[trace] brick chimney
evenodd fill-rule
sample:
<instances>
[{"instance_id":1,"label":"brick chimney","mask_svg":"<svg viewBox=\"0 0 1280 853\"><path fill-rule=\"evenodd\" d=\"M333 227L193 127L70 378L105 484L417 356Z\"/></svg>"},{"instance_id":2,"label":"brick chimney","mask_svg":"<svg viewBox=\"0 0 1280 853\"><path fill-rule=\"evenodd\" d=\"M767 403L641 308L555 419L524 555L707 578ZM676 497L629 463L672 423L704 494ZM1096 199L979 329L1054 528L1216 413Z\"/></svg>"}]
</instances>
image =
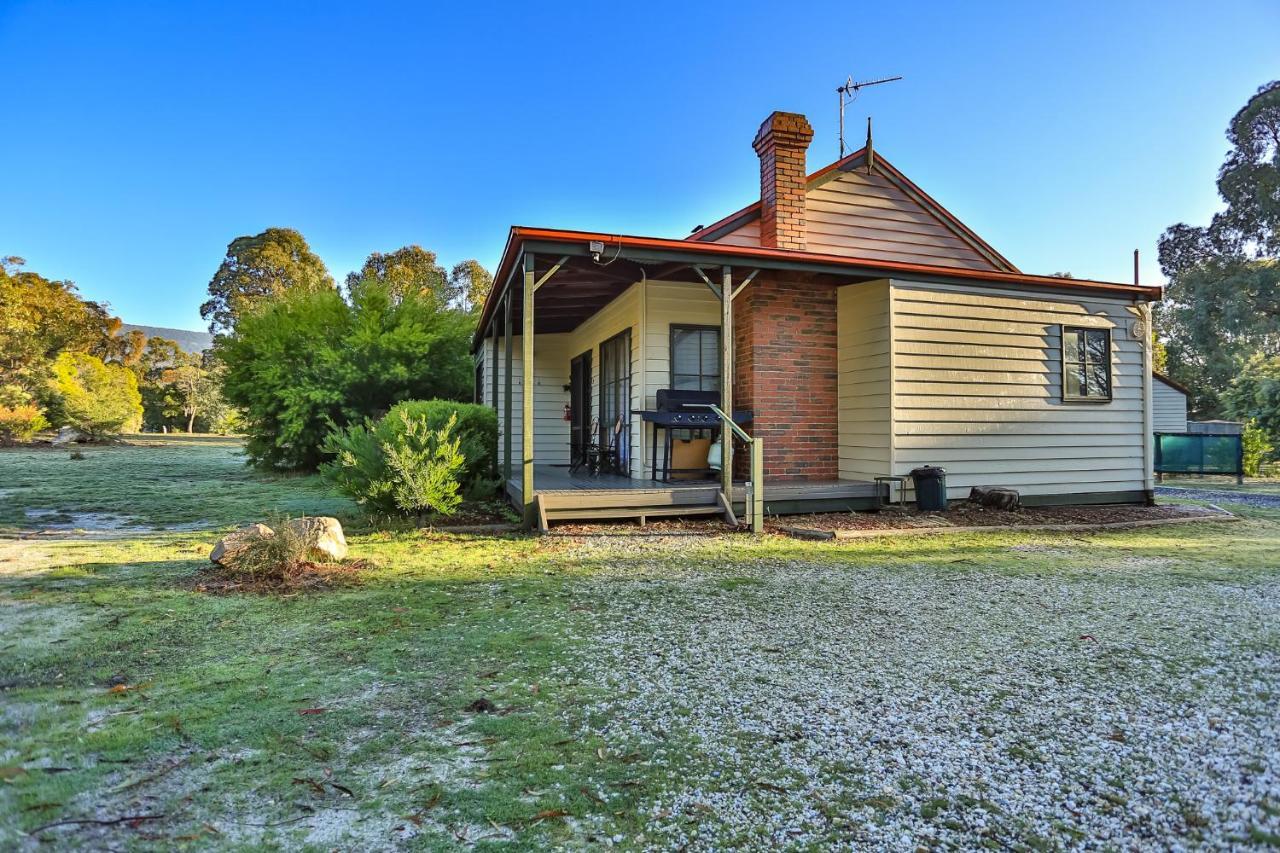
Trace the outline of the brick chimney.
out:
<instances>
[{"instance_id":1,"label":"brick chimney","mask_svg":"<svg viewBox=\"0 0 1280 853\"><path fill-rule=\"evenodd\" d=\"M775 111L762 124L752 144L760 159L761 188L761 245L765 247L802 250L806 248L805 183L806 175L806 152L814 131L802 114Z\"/></svg>"}]
</instances>

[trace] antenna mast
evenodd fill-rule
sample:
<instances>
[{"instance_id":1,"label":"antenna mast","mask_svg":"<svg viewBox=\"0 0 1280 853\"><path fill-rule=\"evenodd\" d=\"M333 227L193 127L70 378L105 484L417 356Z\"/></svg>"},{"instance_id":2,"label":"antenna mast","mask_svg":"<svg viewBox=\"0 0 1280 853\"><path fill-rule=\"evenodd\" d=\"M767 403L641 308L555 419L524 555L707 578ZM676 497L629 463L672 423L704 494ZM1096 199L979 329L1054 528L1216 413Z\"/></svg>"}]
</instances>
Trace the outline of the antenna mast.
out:
<instances>
[{"instance_id":1,"label":"antenna mast","mask_svg":"<svg viewBox=\"0 0 1280 853\"><path fill-rule=\"evenodd\" d=\"M867 81L855 82L852 77L848 77L845 84L837 88L838 100L839 126L838 136L839 144L839 155L841 159L845 156L846 150L844 131L844 118L846 105L854 101L861 89L870 86L896 81L904 79L900 76L885 77Z\"/></svg>"}]
</instances>

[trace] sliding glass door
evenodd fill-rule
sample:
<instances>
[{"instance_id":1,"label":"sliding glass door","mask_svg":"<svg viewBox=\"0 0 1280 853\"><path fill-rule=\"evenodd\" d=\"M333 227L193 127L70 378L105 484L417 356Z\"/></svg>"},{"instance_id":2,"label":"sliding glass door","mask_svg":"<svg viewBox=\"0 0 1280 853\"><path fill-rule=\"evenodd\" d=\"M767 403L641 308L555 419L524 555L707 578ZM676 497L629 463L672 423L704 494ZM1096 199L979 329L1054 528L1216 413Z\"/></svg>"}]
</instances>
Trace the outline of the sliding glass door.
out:
<instances>
[{"instance_id":1,"label":"sliding glass door","mask_svg":"<svg viewBox=\"0 0 1280 853\"><path fill-rule=\"evenodd\" d=\"M631 334L628 330L600 344L600 445L607 450L613 449L612 459L616 461L616 471L625 474L629 472L630 450Z\"/></svg>"},{"instance_id":2,"label":"sliding glass door","mask_svg":"<svg viewBox=\"0 0 1280 853\"><path fill-rule=\"evenodd\" d=\"M586 461L588 448L593 440L590 427L592 416L592 353L588 351L571 360L570 371L570 459L571 467L575 468Z\"/></svg>"}]
</instances>

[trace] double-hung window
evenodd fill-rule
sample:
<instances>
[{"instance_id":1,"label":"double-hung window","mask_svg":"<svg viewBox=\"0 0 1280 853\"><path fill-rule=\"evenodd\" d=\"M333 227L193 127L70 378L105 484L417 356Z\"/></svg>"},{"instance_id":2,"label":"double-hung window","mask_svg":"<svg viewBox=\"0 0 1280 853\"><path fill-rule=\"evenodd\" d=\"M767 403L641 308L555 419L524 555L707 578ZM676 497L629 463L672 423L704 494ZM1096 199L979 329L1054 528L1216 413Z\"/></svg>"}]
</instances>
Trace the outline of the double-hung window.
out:
<instances>
[{"instance_id":1,"label":"double-hung window","mask_svg":"<svg viewBox=\"0 0 1280 853\"><path fill-rule=\"evenodd\" d=\"M670 326L670 342L671 388L682 390L720 391L720 329L714 326L674 325Z\"/></svg>"},{"instance_id":2,"label":"double-hung window","mask_svg":"<svg viewBox=\"0 0 1280 853\"><path fill-rule=\"evenodd\" d=\"M1112 398L1111 331L1107 329L1062 326L1062 400L1068 402L1109 402Z\"/></svg>"}]
</instances>

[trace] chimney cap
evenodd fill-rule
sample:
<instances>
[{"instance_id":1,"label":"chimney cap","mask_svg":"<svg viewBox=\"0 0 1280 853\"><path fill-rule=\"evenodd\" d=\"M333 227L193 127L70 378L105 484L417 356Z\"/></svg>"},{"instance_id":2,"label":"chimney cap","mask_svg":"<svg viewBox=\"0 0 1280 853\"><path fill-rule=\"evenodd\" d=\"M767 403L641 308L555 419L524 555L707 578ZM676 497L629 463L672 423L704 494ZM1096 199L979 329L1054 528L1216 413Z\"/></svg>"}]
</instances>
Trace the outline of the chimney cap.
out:
<instances>
[{"instance_id":1,"label":"chimney cap","mask_svg":"<svg viewBox=\"0 0 1280 853\"><path fill-rule=\"evenodd\" d=\"M780 111L774 111L761 125L753 142L753 147L759 154L764 148L781 146L806 148L813 137L813 129L803 114Z\"/></svg>"}]
</instances>

